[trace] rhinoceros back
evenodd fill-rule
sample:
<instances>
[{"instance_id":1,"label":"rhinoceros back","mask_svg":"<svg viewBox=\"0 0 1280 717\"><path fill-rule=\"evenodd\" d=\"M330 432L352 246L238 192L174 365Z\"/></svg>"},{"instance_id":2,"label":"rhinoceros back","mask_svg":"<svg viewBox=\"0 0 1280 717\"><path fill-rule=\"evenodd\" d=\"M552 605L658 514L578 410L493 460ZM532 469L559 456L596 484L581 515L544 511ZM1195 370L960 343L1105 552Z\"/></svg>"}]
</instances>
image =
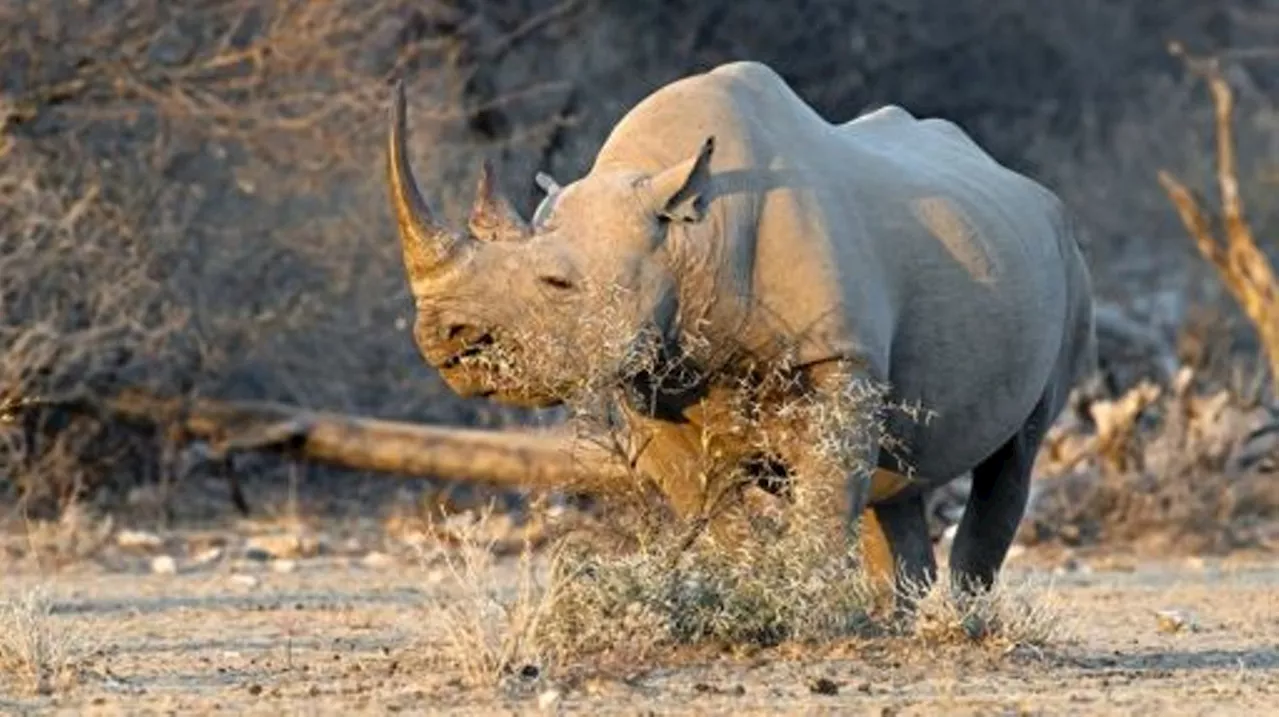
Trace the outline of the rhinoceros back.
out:
<instances>
[{"instance_id":1,"label":"rhinoceros back","mask_svg":"<svg viewBox=\"0 0 1280 717\"><path fill-rule=\"evenodd\" d=\"M1053 393L1054 413L1092 350L1092 315L1087 274L1062 204L1047 189L995 162L958 127L942 120L918 120L900 108L889 106L837 126L822 119L771 70L756 63L735 63L668 85L642 102L619 123L598 156L594 171L618 166L653 171L685 158L709 133L717 136L710 215L721 245L718 290L730 296L718 306L746 297L752 306L745 326L734 331L745 343L771 337L800 338L802 362L844 356L862 360L874 377L888 381L896 401L920 405L934 414L928 421L894 417L889 428L907 444L913 469L930 482L948 480L972 468L1014 434L1042 397Z\"/></svg>"}]
</instances>

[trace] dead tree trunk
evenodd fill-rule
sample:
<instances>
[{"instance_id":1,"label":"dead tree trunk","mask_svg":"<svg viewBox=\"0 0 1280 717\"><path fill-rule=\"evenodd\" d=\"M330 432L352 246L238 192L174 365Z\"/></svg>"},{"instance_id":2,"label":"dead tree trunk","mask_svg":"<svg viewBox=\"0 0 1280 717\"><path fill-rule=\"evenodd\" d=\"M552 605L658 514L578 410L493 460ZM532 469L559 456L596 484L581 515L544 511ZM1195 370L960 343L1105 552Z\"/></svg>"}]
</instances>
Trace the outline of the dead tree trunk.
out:
<instances>
[{"instance_id":1,"label":"dead tree trunk","mask_svg":"<svg viewBox=\"0 0 1280 717\"><path fill-rule=\"evenodd\" d=\"M1268 360L1273 385L1280 389L1280 308L1277 295L1277 279L1269 260L1258 246L1246 221L1239 191L1232 123L1233 95L1216 59L1188 58L1188 67L1207 81L1214 101L1217 137L1216 172L1222 210L1221 224L1223 239L1217 237L1210 216L1189 188L1168 172L1160 171L1158 178L1202 256L1215 268L1226 286L1254 326ZM1175 46L1174 54L1182 54L1181 49Z\"/></svg>"},{"instance_id":2,"label":"dead tree trunk","mask_svg":"<svg viewBox=\"0 0 1280 717\"><path fill-rule=\"evenodd\" d=\"M126 391L108 398L42 402L47 406L92 415L106 421L165 427L176 440L204 440L215 460L240 452L276 452L301 460L342 468L418 477L435 477L538 490L579 490L585 493L609 493L634 484L628 465L602 443L563 432L504 432L423 425L342 415L265 402L227 402L208 399L163 398L136 391Z\"/></svg>"}]
</instances>

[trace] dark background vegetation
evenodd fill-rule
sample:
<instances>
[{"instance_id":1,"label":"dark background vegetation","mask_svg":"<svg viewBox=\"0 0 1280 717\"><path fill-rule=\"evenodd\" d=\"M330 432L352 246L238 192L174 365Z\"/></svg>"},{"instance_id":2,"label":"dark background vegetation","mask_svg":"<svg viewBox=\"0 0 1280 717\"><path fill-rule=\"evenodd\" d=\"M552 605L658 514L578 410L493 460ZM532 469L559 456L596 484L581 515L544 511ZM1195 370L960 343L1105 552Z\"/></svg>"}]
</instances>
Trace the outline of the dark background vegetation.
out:
<instances>
[{"instance_id":1,"label":"dark background vegetation","mask_svg":"<svg viewBox=\"0 0 1280 717\"><path fill-rule=\"evenodd\" d=\"M1199 260L1154 176L1165 167L1200 189L1212 186L1212 108L1203 87L1168 50L1170 41L1222 58L1236 95L1242 188L1253 229L1272 253L1276 234L1277 7L1267 0L853 0L632 2L621 0L270 0L263 2L154 0L0 1L0 397L51 395L81 387L141 385L168 393L277 400L313 407L421 421L492 425L539 418L453 397L420 360L410 340L411 308L381 184L387 86L397 77L408 80L417 165L434 203L456 222L465 215L481 156L496 158L502 181L526 213L538 198L532 174L545 169L565 183L584 172L608 130L635 103L662 83L735 59L770 63L826 118L839 122L885 102L958 122L1000 160L1057 190L1083 220L1099 297L1179 347L1207 381L1228 385L1235 369L1257 359L1255 340L1210 269ZM1147 370L1140 355L1103 339L1103 363L1130 384ZM109 487L146 479L140 462L116 457ZM99 472L67 468L50 494L63 497ZM8 478L18 478L17 445L9 442Z\"/></svg>"}]
</instances>

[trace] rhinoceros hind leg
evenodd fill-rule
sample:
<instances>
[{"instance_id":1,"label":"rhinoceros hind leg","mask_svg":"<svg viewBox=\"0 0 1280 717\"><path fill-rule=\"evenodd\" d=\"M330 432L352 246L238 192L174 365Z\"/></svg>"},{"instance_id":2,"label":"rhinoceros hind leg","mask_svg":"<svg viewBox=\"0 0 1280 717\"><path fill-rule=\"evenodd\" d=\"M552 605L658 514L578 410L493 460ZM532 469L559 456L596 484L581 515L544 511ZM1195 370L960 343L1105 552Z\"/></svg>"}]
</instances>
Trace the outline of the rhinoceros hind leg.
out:
<instances>
[{"instance_id":1,"label":"rhinoceros hind leg","mask_svg":"<svg viewBox=\"0 0 1280 717\"><path fill-rule=\"evenodd\" d=\"M1003 563L1026 508L1032 469L1040 443L1051 421L1049 401L1042 399L1019 431L1002 446L972 470L972 489L951 550L950 565L953 588L959 593L985 591L991 587Z\"/></svg>"}]
</instances>

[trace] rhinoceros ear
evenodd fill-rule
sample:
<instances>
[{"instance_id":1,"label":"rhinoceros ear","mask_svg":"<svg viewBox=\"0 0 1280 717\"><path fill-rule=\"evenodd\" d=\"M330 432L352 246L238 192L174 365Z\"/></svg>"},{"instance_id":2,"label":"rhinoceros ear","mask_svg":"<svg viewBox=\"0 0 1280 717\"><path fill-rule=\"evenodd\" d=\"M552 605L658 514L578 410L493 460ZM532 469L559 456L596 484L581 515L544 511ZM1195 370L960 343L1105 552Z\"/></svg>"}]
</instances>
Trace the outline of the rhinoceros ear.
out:
<instances>
[{"instance_id":1,"label":"rhinoceros ear","mask_svg":"<svg viewBox=\"0 0 1280 717\"><path fill-rule=\"evenodd\" d=\"M487 241L510 241L523 239L532 234L529 226L508 199L498 187L491 162L486 158L482 164L475 197L468 224L472 235L479 239Z\"/></svg>"},{"instance_id":2,"label":"rhinoceros ear","mask_svg":"<svg viewBox=\"0 0 1280 717\"><path fill-rule=\"evenodd\" d=\"M676 222L695 222L702 219L706 206L706 196L709 190L710 162L715 143L714 136L708 136L697 155L663 171L651 178L650 185L658 204L658 216L664 220Z\"/></svg>"}]
</instances>

